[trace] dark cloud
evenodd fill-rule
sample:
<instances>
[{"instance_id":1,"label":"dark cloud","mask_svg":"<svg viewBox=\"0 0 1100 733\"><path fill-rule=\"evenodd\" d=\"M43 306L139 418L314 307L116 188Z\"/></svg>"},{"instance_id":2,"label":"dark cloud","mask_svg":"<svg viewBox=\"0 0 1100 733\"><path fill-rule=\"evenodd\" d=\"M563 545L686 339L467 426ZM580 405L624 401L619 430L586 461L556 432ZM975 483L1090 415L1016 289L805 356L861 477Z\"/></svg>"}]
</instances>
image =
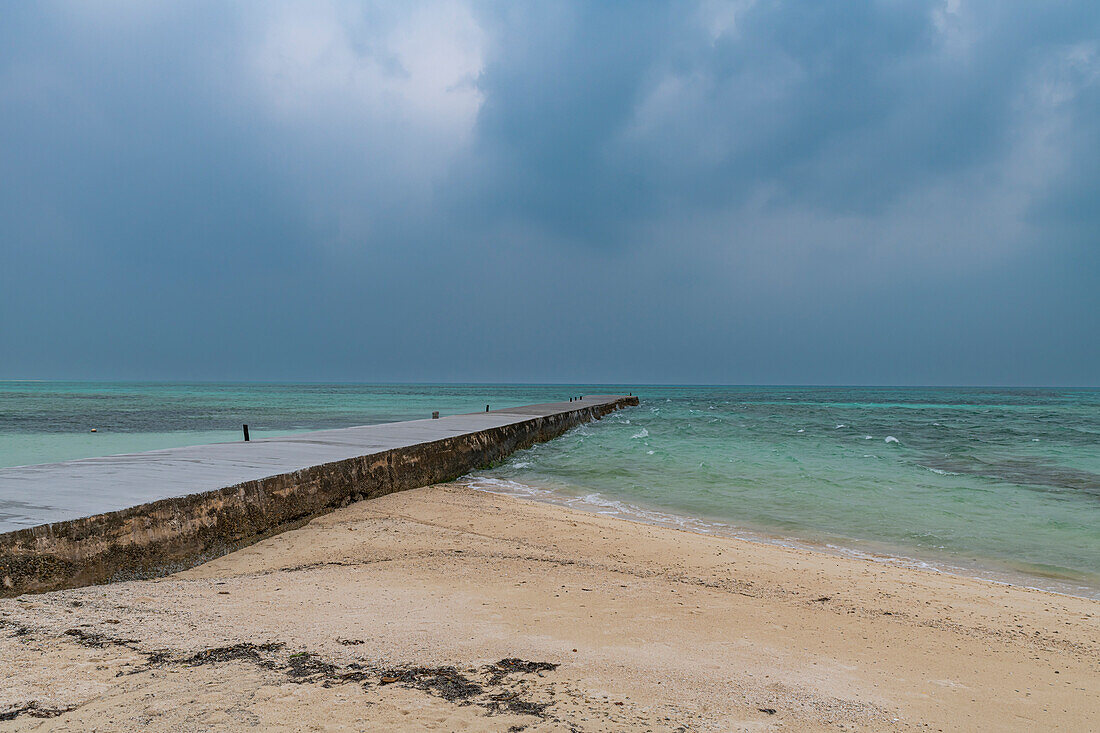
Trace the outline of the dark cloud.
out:
<instances>
[{"instance_id":1,"label":"dark cloud","mask_svg":"<svg viewBox=\"0 0 1100 733\"><path fill-rule=\"evenodd\" d=\"M377 5L284 3L253 7L200 4L13 5L0 33L0 377L943 383L1097 383L1100 379L1100 206L1100 13L1092 2L804 2Z\"/></svg>"}]
</instances>

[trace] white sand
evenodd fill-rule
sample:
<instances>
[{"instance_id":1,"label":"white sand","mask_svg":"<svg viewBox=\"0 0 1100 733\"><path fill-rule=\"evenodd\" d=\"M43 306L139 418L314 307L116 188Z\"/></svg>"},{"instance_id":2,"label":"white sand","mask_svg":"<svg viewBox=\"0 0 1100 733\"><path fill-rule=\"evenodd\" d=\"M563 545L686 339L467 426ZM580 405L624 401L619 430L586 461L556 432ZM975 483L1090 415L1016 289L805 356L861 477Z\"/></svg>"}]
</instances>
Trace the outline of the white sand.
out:
<instances>
[{"instance_id":1,"label":"white sand","mask_svg":"<svg viewBox=\"0 0 1100 733\"><path fill-rule=\"evenodd\" d=\"M34 706L0 728L53 730L531 730L1100 730L1100 602L929 572L655 527L444 484L362 502L174 577L0 600L0 712ZM494 664L505 658L559 664L556 669L526 670ZM208 652L241 644L279 646Z\"/></svg>"}]
</instances>

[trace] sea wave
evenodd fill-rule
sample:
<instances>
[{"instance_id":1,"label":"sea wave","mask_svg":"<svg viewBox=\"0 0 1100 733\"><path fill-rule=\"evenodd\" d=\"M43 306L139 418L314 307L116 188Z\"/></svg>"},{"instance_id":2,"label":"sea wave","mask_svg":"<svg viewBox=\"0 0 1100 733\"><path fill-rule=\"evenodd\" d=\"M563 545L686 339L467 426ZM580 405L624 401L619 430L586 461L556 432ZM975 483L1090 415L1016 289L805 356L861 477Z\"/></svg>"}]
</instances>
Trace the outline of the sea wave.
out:
<instances>
[{"instance_id":1,"label":"sea wave","mask_svg":"<svg viewBox=\"0 0 1100 733\"><path fill-rule=\"evenodd\" d=\"M717 532L742 539L751 539L735 533L736 528L732 525L648 509L626 502L609 498L595 491L583 496L573 496L548 489L535 487L513 480L481 476L471 476L459 482L473 489L490 493L527 498L570 507L584 511L653 524L674 527L704 534L713 534Z\"/></svg>"},{"instance_id":2,"label":"sea wave","mask_svg":"<svg viewBox=\"0 0 1100 733\"><path fill-rule=\"evenodd\" d=\"M934 473L941 475L958 476L963 474L956 472L930 467L925 466L926 469Z\"/></svg>"}]
</instances>

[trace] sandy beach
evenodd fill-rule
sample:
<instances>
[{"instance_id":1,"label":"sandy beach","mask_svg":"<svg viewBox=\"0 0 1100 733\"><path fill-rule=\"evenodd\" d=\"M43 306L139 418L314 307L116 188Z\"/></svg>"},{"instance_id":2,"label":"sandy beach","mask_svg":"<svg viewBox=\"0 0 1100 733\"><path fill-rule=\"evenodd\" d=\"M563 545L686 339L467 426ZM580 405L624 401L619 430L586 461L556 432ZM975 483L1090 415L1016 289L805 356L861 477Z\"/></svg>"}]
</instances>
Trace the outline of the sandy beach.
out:
<instances>
[{"instance_id":1,"label":"sandy beach","mask_svg":"<svg viewBox=\"0 0 1100 733\"><path fill-rule=\"evenodd\" d=\"M370 730L605 731L628 730L1084 730L1100 728L1100 602L918 570L635 523L448 484L362 501L217 560L164 578L0 600L0 730Z\"/></svg>"}]
</instances>

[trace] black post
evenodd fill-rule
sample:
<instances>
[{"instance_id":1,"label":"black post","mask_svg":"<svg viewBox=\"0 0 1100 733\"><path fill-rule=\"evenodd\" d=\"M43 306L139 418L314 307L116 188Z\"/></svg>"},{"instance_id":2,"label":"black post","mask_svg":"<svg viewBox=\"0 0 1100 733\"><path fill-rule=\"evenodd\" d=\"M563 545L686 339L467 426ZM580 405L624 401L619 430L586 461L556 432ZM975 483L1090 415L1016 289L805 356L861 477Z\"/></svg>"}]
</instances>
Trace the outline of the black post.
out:
<instances>
[{"instance_id":1,"label":"black post","mask_svg":"<svg viewBox=\"0 0 1100 733\"><path fill-rule=\"evenodd\" d=\"M249 429L247 424L243 424L244 441L248 442L250 440L249 435Z\"/></svg>"},{"instance_id":2,"label":"black post","mask_svg":"<svg viewBox=\"0 0 1100 733\"><path fill-rule=\"evenodd\" d=\"M489 412L489 406L487 403L486 408L486 410L484 411Z\"/></svg>"}]
</instances>

